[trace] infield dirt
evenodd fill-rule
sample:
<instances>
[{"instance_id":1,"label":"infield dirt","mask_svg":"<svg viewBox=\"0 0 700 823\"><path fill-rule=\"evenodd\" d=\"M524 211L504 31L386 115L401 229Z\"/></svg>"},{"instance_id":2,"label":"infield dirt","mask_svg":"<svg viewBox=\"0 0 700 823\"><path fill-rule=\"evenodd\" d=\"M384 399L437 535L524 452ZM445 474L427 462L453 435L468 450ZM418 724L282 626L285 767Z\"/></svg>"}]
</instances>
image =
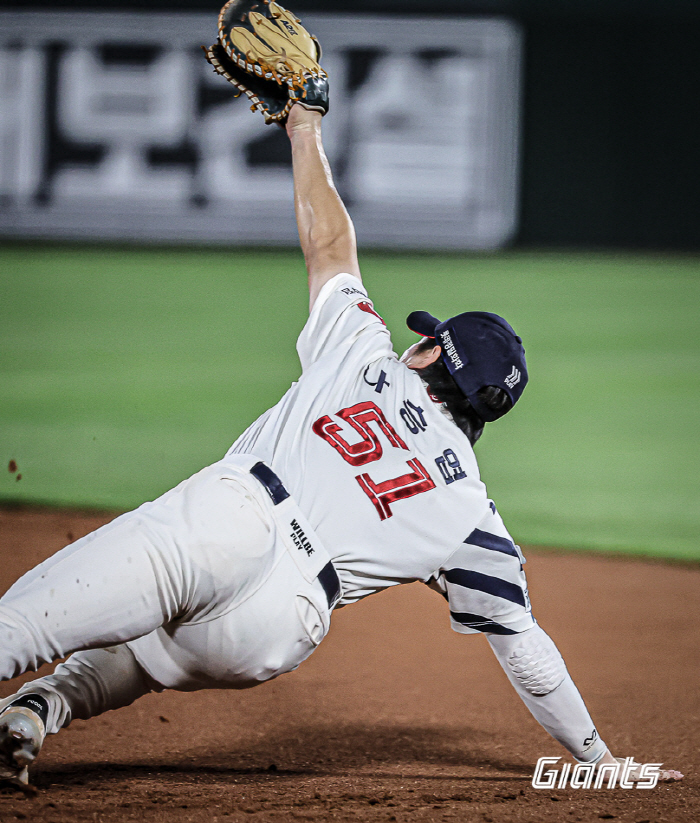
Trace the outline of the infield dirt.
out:
<instances>
[{"instance_id":1,"label":"infield dirt","mask_svg":"<svg viewBox=\"0 0 700 823\"><path fill-rule=\"evenodd\" d=\"M26 794L6 789L0 795L0 823L24 819L37 823L106 823L135 820L151 823L312 820L395 821L484 821L490 823L617 820L621 823L682 823L700 820L700 567L532 549L526 567L536 617L558 644L606 742L616 754L681 770L686 779L649 790L534 790L530 782L537 757L564 754L529 715L512 690L483 637L459 636L450 630L445 602L421 584L401 586L335 613L329 638L299 670L252 690L151 694L132 706L85 722L79 721L47 741L32 778L36 789ZM0 509L0 584L3 592L18 576L56 550L109 520L111 516L58 510ZM0 686L2 696L13 693L19 681Z\"/></svg>"}]
</instances>

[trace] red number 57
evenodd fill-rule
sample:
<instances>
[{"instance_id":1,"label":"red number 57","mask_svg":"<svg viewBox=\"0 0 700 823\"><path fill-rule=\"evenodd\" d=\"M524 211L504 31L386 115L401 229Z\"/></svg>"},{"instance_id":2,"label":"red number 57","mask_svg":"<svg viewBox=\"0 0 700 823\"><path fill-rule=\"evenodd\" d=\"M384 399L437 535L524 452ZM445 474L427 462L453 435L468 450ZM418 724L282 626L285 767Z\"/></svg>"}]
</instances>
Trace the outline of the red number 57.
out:
<instances>
[{"instance_id":1,"label":"red number 57","mask_svg":"<svg viewBox=\"0 0 700 823\"><path fill-rule=\"evenodd\" d=\"M359 467L378 460L382 457L383 449L377 433L382 432L392 447L408 451L408 447L384 416L383 412L370 400L338 411L337 416L354 429L362 439L357 443L348 443L341 434L341 426L327 415L320 418L313 424L313 431L336 449L343 459L352 466ZM356 475L357 482L370 499L378 512L381 521L392 516L391 504L435 488L435 484L419 459L406 460L411 472L382 482L374 482L366 472Z\"/></svg>"}]
</instances>

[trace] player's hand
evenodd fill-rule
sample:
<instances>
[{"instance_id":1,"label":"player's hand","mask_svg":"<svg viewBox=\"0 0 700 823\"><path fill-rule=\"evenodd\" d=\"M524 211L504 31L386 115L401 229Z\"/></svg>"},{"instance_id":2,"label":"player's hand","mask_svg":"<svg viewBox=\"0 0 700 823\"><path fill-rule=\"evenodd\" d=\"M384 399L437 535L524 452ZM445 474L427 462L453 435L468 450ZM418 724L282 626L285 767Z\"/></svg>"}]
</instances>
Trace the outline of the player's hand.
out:
<instances>
[{"instance_id":1,"label":"player's hand","mask_svg":"<svg viewBox=\"0 0 700 823\"><path fill-rule=\"evenodd\" d=\"M683 779L684 775L680 772L676 770L661 770L659 780L661 782L672 782L677 781Z\"/></svg>"},{"instance_id":2,"label":"player's hand","mask_svg":"<svg viewBox=\"0 0 700 823\"><path fill-rule=\"evenodd\" d=\"M681 772L672 769L666 770L661 769L659 772L659 778L658 782L673 782L681 780L685 777ZM622 766L625 762L625 758L615 757L607 750L604 756L598 761L597 766L608 765L614 765L619 762ZM629 771L627 779L634 782L647 778L640 773L642 764L633 764L639 767Z\"/></svg>"},{"instance_id":3,"label":"player's hand","mask_svg":"<svg viewBox=\"0 0 700 823\"><path fill-rule=\"evenodd\" d=\"M321 56L321 48L317 39L307 31L295 15L271 0L227 0L219 15L217 43L204 50L205 56L215 71L248 97L252 104L251 109L262 113L266 123L284 127L294 101L323 115L329 109L329 87L327 74L318 61Z\"/></svg>"},{"instance_id":4,"label":"player's hand","mask_svg":"<svg viewBox=\"0 0 700 823\"><path fill-rule=\"evenodd\" d=\"M675 782L683 779L684 775L680 772L676 770L667 770L659 769L659 775L658 782ZM648 779L648 775L644 776L641 772L642 764L634 764L637 768L630 769L627 779L631 782L639 782L637 781ZM613 758L623 766L625 762L625 758L618 758Z\"/></svg>"}]
</instances>

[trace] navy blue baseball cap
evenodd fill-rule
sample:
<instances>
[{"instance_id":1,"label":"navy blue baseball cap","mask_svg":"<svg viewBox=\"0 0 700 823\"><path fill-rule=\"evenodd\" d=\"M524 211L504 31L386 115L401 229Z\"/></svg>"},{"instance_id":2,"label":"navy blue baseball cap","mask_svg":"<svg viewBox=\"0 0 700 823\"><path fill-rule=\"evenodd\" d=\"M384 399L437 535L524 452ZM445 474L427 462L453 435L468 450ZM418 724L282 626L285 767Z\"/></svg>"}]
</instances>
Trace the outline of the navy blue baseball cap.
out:
<instances>
[{"instance_id":1,"label":"navy blue baseball cap","mask_svg":"<svg viewBox=\"0 0 700 823\"><path fill-rule=\"evenodd\" d=\"M514 405L521 396L528 379L524 350L521 339L503 317L487 312L466 312L443 322L426 312L418 311L410 314L406 320L408 328L424 337L435 339L436 345L440 346L442 359L455 382L482 419L488 423L504 415L505 411L495 411L482 402L477 393L481 389L492 385L502 389Z\"/></svg>"}]
</instances>

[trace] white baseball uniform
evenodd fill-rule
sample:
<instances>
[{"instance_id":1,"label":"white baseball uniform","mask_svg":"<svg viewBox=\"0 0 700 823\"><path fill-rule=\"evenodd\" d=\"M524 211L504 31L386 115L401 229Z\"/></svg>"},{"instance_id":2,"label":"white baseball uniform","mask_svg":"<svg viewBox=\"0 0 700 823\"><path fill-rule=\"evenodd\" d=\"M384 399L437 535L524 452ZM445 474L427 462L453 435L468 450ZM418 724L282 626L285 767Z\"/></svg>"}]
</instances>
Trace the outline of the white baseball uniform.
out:
<instances>
[{"instance_id":1,"label":"white baseball uniform","mask_svg":"<svg viewBox=\"0 0 700 823\"><path fill-rule=\"evenodd\" d=\"M304 373L277 405L268 411L237 440L228 454L256 454L279 475L329 551L342 583L342 606L387 587L416 580L431 581L449 595L455 630L468 633L484 626L471 626L484 621L494 630L522 631L532 626L521 555L505 529L481 481L472 446L439 405L431 400L419 376L399 361L393 350L389 332L375 311L357 277L341 273L324 285L296 345ZM453 616L474 611L474 621Z\"/></svg>"},{"instance_id":2,"label":"white baseball uniform","mask_svg":"<svg viewBox=\"0 0 700 823\"><path fill-rule=\"evenodd\" d=\"M420 377L397 359L387 330L357 277L340 273L323 286L297 344L303 372L298 382L236 441L224 459L206 468L169 492L69 546L20 579L0 601L0 676L4 679L77 651L51 675L22 688L53 697L46 730L53 733L76 717L85 717L128 703L151 689L245 688L298 667L328 632L332 607L346 605L390 586L422 579L448 599L453 629L463 633L486 632L506 638L534 627L520 554L488 497L469 440L430 397ZM112 646L112 652L82 651Z\"/></svg>"}]
</instances>

